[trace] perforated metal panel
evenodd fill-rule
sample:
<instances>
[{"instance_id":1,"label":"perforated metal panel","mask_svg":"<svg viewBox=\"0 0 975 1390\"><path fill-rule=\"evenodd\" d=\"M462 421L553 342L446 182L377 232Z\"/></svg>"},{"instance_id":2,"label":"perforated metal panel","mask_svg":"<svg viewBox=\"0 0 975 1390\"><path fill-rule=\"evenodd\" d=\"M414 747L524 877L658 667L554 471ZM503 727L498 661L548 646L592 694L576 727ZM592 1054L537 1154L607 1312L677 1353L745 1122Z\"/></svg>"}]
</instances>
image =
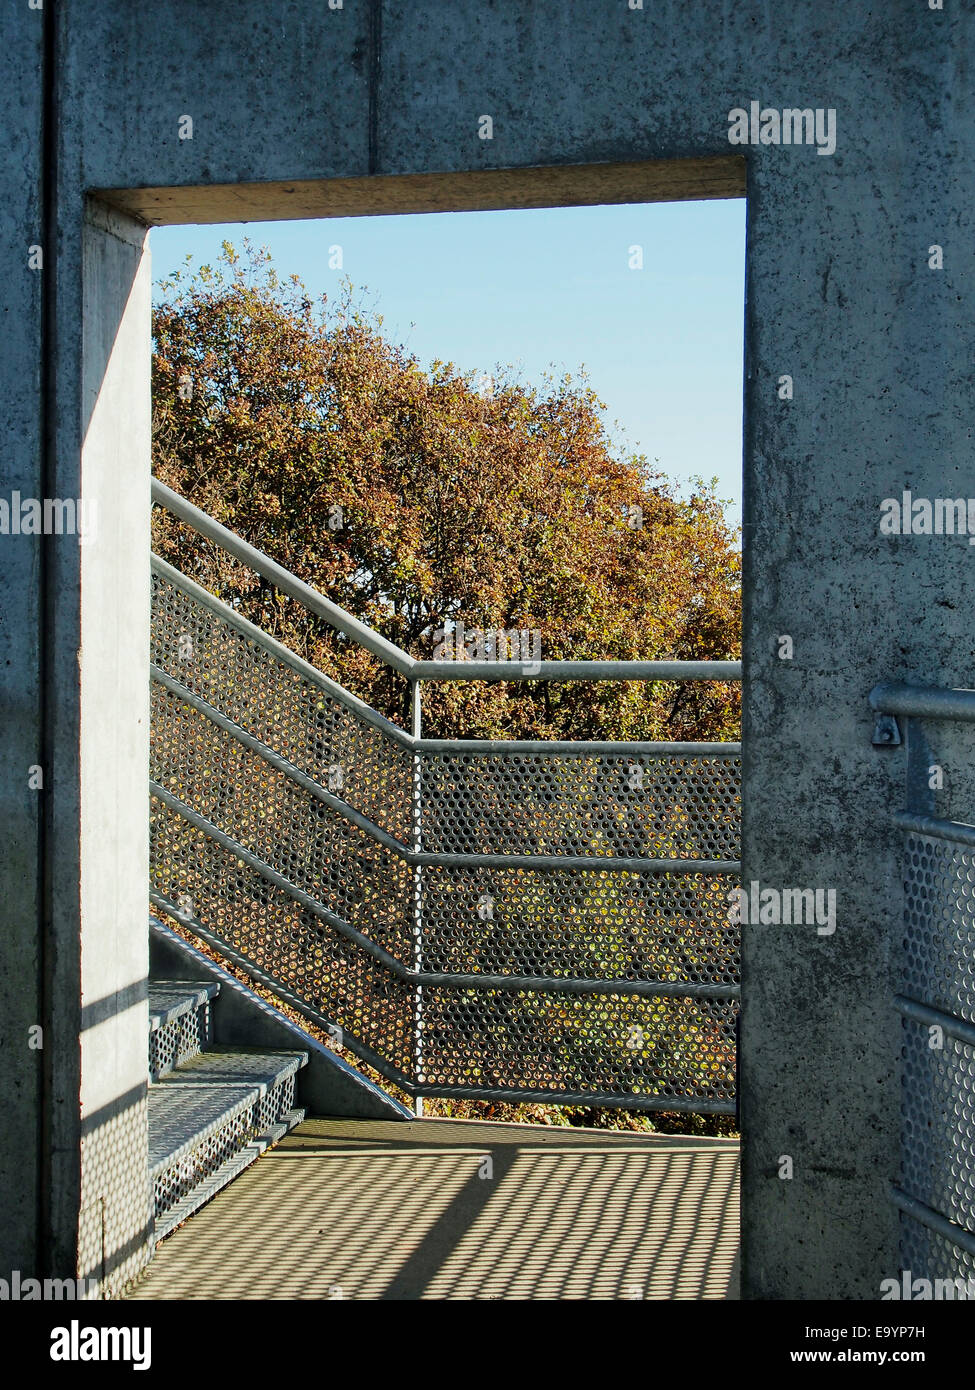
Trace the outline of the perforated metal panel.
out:
<instances>
[{"instance_id":1,"label":"perforated metal panel","mask_svg":"<svg viewBox=\"0 0 975 1390\"><path fill-rule=\"evenodd\" d=\"M910 1276L912 1285L915 1279L923 1279L932 1282L940 1280L951 1286L938 1291L931 1290L930 1298L937 1292L939 1298L975 1300L975 1256L906 1214L900 1213L900 1244L902 1268ZM920 1288L912 1291L912 1297L918 1297L929 1292Z\"/></svg>"},{"instance_id":2,"label":"perforated metal panel","mask_svg":"<svg viewBox=\"0 0 975 1390\"><path fill-rule=\"evenodd\" d=\"M151 1090L151 1125L150 1170L156 1219L160 1223L179 1201L207 1180L227 1160L290 1114L294 1106L295 1074L301 1058L279 1061L285 1054L248 1053L239 1055L210 1053L202 1060L198 1077L191 1072L172 1074ZM256 1080L254 1074L263 1064L269 1077ZM185 1143L180 1141L187 1132L193 1137ZM220 1084L198 1084L216 1080Z\"/></svg>"},{"instance_id":3,"label":"perforated metal panel","mask_svg":"<svg viewBox=\"0 0 975 1390\"><path fill-rule=\"evenodd\" d=\"M302 1004L343 1030L343 1042L354 1050L361 1044L407 1076L412 1074L415 987L396 978L388 968L268 879L154 797L150 809L152 885L158 907L167 906L179 919L197 922L214 944L224 946Z\"/></svg>"},{"instance_id":4,"label":"perforated metal panel","mask_svg":"<svg viewBox=\"0 0 975 1390\"><path fill-rule=\"evenodd\" d=\"M905 841L904 914L900 993L909 1003L938 1011L928 1018L902 1017L902 1105L900 1190L928 1209L927 1222L948 1220L975 1239L975 1045L951 1032L952 1020L975 1022L975 850L946 839L909 833ZM901 1212L901 1263L914 1279L967 1281L975 1275L975 1257L958 1242L908 1213ZM937 1297L955 1297L950 1291Z\"/></svg>"},{"instance_id":5,"label":"perforated metal panel","mask_svg":"<svg viewBox=\"0 0 975 1390\"><path fill-rule=\"evenodd\" d=\"M901 1187L924 1203L960 1225L975 1232L975 1087L975 1049L938 1029L904 1018L902 1022L903 1044L902 1172Z\"/></svg>"},{"instance_id":6,"label":"perforated metal panel","mask_svg":"<svg viewBox=\"0 0 975 1390\"><path fill-rule=\"evenodd\" d=\"M164 566L154 574L152 758L152 889L156 905L173 912L315 1019L342 1029L342 1042L415 1093L542 1097L631 1107L734 1111L739 928L727 919L735 873L694 871L696 861L735 862L739 851L739 757L633 748L433 751L387 729L377 717ZM687 869L641 869L643 861L682 861ZM519 856L516 866L485 862L496 855ZM532 861L557 855L549 868Z\"/></svg>"},{"instance_id":7,"label":"perforated metal panel","mask_svg":"<svg viewBox=\"0 0 975 1390\"><path fill-rule=\"evenodd\" d=\"M909 835L905 845L905 926L902 992L964 1019L975 1022L975 851L945 840Z\"/></svg>"},{"instance_id":8,"label":"perforated metal panel","mask_svg":"<svg viewBox=\"0 0 975 1390\"><path fill-rule=\"evenodd\" d=\"M737 859L740 836L740 759L621 754L549 753L498 754L472 752L463 754L424 754L422 760L422 833L424 850L435 852L484 853L588 854L654 858Z\"/></svg>"},{"instance_id":9,"label":"perforated metal panel","mask_svg":"<svg viewBox=\"0 0 975 1390\"><path fill-rule=\"evenodd\" d=\"M164 1026L149 1032L149 1080L154 1081L171 1072L188 1059L197 1055L209 1045L211 1034L210 1005L208 1001L198 1007L168 1021Z\"/></svg>"},{"instance_id":10,"label":"perforated metal panel","mask_svg":"<svg viewBox=\"0 0 975 1390\"><path fill-rule=\"evenodd\" d=\"M437 972L554 976L596 981L668 981L689 984L737 985L739 975L739 928L729 922L728 894L739 880L729 875L645 873L609 869L534 870L527 859L524 868L451 868L428 866L423 869L423 967Z\"/></svg>"},{"instance_id":11,"label":"perforated metal panel","mask_svg":"<svg viewBox=\"0 0 975 1390\"><path fill-rule=\"evenodd\" d=\"M402 792L413 770L410 751L356 716L332 693L330 681L313 675L296 657L292 665L258 643L249 624L221 615L154 568L152 599L151 662L323 785L332 784L343 800L396 838L407 841L411 829L410 802Z\"/></svg>"},{"instance_id":12,"label":"perforated metal panel","mask_svg":"<svg viewBox=\"0 0 975 1390\"><path fill-rule=\"evenodd\" d=\"M568 1101L653 1108L647 1102L656 1101L662 1109L733 1108L735 1076L734 1001L627 996L620 992L604 994L559 994L543 990L424 988L422 996L419 1082L435 1094L448 1092L495 1095L530 1094Z\"/></svg>"},{"instance_id":13,"label":"perforated metal panel","mask_svg":"<svg viewBox=\"0 0 975 1390\"><path fill-rule=\"evenodd\" d=\"M150 775L153 780L345 922L362 931L405 964L411 964L411 874L403 858L389 852L373 838L169 691L153 686ZM194 901L202 902L199 878Z\"/></svg>"}]
</instances>

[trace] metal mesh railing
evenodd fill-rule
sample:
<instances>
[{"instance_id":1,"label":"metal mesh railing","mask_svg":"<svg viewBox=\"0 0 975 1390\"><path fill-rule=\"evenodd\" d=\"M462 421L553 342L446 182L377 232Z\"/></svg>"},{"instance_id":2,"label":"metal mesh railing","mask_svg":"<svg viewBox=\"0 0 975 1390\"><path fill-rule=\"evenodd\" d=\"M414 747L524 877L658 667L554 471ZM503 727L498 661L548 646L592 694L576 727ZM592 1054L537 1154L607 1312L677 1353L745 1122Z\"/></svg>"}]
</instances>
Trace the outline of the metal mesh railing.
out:
<instances>
[{"instance_id":1,"label":"metal mesh railing","mask_svg":"<svg viewBox=\"0 0 975 1390\"><path fill-rule=\"evenodd\" d=\"M392 836L408 842L411 822L410 803L403 791L412 771L412 755L407 738L397 742L396 731L378 716L368 723L371 711L290 653L269 645L265 635L159 559L153 563L153 618L151 632L151 660L154 666L306 774L341 792L342 800Z\"/></svg>"},{"instance_id":2,"label":"metal mesh railing","mask_svg":"<svg viewBox=\"0 0 975 1390\"><path fill-rule=\"evenodd\" d=\"M155 907L171 913L411 1094L551 1100L646 1109L734 1112L740 928L729 920L729 894L738 882L740 754L737 745L508 743L423 740L392 725L163 561L154 557L152 634L151 891Z\"/></svg>"},{"instance_id":3,"label":"metal mesh railing","mask_svg":"<svg viewBox=\"0 0 975 1390\"><path fill-rule=\"evenodd\" d=\"M900 1174L891 1194L900 1211L902 1269L914 1278L943 1283L935 1297L970 1297L975 1283L975 827L940 815L930 773L932 764L958 765L960 774L971 766L972 746L960 731L975 721L975 692L888 684L872 691L871 704L888 720L875 733L875 744L900 743L900 732L893 720L899 714L906 722L908 809L893 816L893 822L903 833L903 933L895 1001L901 1016L901 1125ZM930 746L922 720L958 721L937 755Z\"/></svg>"},{"instance_id":4,"label":"metal mesh railing","mask_svg":"<svg viewBox=\"0 0 975 1390\"><path fill-rule=\"evenodd\" d=\"M901 1169L898 1189L911 1197L913 1210L902 1212L902 1266L927 1279L975 1279L975 849L939 838L908 833L905 840L905 926L901 967L902 1014ZM939 1230L919 1217L932 1212L951 1227Z\"/></svg>"},{"instance_id":5,"label":"metal mesh railing","mask_svg":"<svg viewBox=\"0 0 975 1390\"><path fill-rule=\"evenodd\" d=\"M639 745L619 745L619 751L590 752L557 744L555 751L481 751L473 741L465 751L425 752L421 755L423 844L426 851L466 853L583 855L711 860L738 859L740 759L723 750L716 756L681 754L679 747L651 754Z\"/></svg>"},{"instance_id":6,"label":"metal mesh railing","mask_svg":"<svg viewBox=\"0 0 975 1390\"><path fill-rule=\"evenodd\" d=\"M396 975L382 955L372 953L342 930L342 925L277 879L270 867L250 862L240 851L218 839L210 828L198 826L157 794L152 797L150 814L152 899L156 906L170 912L308 1016L325 1027L341 1029L345 1044L404 1086L415 1069L415 986Z\"/></svg>"},{"instance_id":7,"label":"metal mesh railing","mask_svg":"<svg viewBox=\"0 0 975 1390\"><path fill-rule=\"evenodd\" d=\"M154 782L344 922L364 933L408 966L412 921L409 901L410 875L407 863L326 802L168 690L157 685L153 691L150 775Z\"/></svg>"}]
</instances>

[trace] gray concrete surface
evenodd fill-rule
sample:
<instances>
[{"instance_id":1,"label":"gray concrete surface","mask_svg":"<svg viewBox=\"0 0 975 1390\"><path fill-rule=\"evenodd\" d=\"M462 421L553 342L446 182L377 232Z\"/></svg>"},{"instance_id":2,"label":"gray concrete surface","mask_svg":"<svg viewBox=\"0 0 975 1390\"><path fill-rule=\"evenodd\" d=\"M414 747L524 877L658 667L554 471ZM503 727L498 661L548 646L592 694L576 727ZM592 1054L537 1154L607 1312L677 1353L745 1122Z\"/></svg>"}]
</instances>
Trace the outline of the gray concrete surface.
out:
<instances>
[{"instance_id":1,"label":"gray concrete surface","mask_svg":"<svg viewBox=\"0 0 975 1390\"><path fill-rule=\"evenodd\" d=\"M129 216L92 205L83 230L84 291L81 494L95 504L91 534L77 549L80 555L81 643L75 666L80 682L80 771L81 1079L80 1083L81 1181L78 1253L79 1273L115 1289L144 1261L150 1232L146 1103L148 1016L148 937L136 925L144 916L149 869L145 774L149 757L149 578L145 558L151 500L144 462L150 446L150 384L144 345L150 333L149 300L151 289L146 228Z\"/></svg>"},{"instance_id":2,"label":"gray concrete surface","mask_svg":"<svg viewBox=\"0 0 975 1390\"><path fill-rule=\"evenodd\" d=\"M309 214L329 211L329 180L341 180L334 206L370 209L469 206L473 197L529 201L534 166L606 168L643 161L730 160L711 188L730 188L744 156L748 197L745 399L745 877L773 886L834 887L838 896L837 932L751 927L745 931L743 1065L743 1291L756 1298L870 1298L896 1265L895 1222L886 1192L897 1165L897 1034L890 1002L890 952L900 930L900 874L885 814L900 797L901 754L872 750L866 694L879 679L909 677L971 685L971 554L965 542L878 535L879 502L906 487L931 498L971 492L973 108L967 93L975 16L954 3L934 12L920 0L893 0L882 9L838 4L656 0L640 11L583 0L351 0L334 12L314 0L161 0L147 7L69 0L40 12L4 6L6 82L0 103L16 152L2 176L13 232L3 250L9 308L0 412L12 438L8 479L25 480L65 497L96 486L82 471L83 381L98 358L83 315L85 198L110 189L109 204L161 220L227 218L237 184L249 186L237 206L271 215ZM83 797L78 743L104 714L102 683L77 677L87 582L78 549L60 543L23 554L4 541L3 678L16 712L3 753L3 801L17 830L6 845L3 979L25 981L8 1014L15 1044L0 1064L23 1100L19 1120L4 1136L0 1171L29 1170L10 1230L9 1259L57 1264L78 1248L78 1021L84 941L119 926L144 870L141 851L118 869L119 906L78 897L78 883L118 863L88 835L122 779L124 805L135 786L140 704L111 703L121 751L103 766L89 758ZM836 110L837 150L823 157L813 146L728 145L728 111L751 103ZM138 674L143 627L125 622L128 586L145 552L143 523L116 531L118 608L107 595L109 569L92 585ZM45 1125L35 1128L36 1074L18 1059L16 1037L38 1008L50 1031ZM39 744L49 750L51 798L46 836L20 781ZM43 327L38 287L23 265L40 222L46 229L45 295L56 295L54 324ZM149 445L140 433L117 461L117 490L143 489ZM129 345L132 384L146 378L149 344ZM38 129L43 91L55 136L46 156ZM703 187L686 165L667 196ZM135 961L145 916L137 915L123 957ZM582 173L554 201L586 200ZM928 247L945 246L944 270L928 270ZM497 179L495 194L471 189L471 175ZM38 651L39 603L54 596ZM493 115L494 139L477 138L480 115ZM796 383L792 402L776 395L782 373ZM778 659L779 635L793 637L794 659ZM54 26L47 59L40 63L41 26ZM182 114L194 117L193 140L177 137ZM648 167L647 196L659 196L663 181ZM45 172L53 176L53 199L41 209ZM792 1180L778 1177L781 1155L793 1159ZM84 1065L102 1068L92 1039Z\"/></svg>"},{"instance_id":3,"label":"gray concrete surface","mask_svg":"<svg viewBox=\"0 0 975 1390\"><path fill-rule=\"evenodd\" d=\"M0 1152L0 1190L5 1194L0 1233L0 1271L36 1268L39 1229L50 1225L41 1194L51 1186L43 1164L39 1122L45 1091L45 1067L50 1054L27 1047L31 1028L46 1021L43 994L44 925L42 847L44 810L51 790L31 790L28 769L44 760L40 634L46 552L32 536L0 537L0 700L4 732L0 742L0 875L5 903L0 934L0 1092L6 1099L7 1112ZM4 12L5 79L0 98L10 148L23 154L5 161L2 185L7 232L1 252L4 285L0 361L0 425L4 441L0 471L3 497L18 489L25 498L43 496L42 379L42 273L28 268L28 246L41 238L43 217L41 175L42 123L42 31L21 6Z\"/></svg>"}]
</instances>

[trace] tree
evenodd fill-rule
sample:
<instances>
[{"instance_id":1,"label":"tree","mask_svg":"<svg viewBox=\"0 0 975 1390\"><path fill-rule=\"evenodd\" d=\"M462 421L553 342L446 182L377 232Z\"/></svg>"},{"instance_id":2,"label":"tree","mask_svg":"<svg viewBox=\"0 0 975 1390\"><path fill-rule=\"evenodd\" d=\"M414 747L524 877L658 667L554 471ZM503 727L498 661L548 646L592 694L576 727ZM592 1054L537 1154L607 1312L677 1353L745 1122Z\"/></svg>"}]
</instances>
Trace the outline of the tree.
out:
<instances>
[{"instance_id":1,"label":"tree","mask_svg":"<svg viewBox=\"0 0 975 1390\"><path fill-rule=\"evenodd\" d=\"M712 484L684 498L642 457L613 450L602 420L603 406L582 375L527 386L505 370L488 387L442 360L426 369L383 334L382 320L361 310L347 286L336 303L313 305L298 277L280 280L265 253L225 246L219 266L173 275L154 314L154 471L158 477L416 657L432 657L443 635L461 623L466 630L539 632L543 659L729 659L739 654L740 556ZM513 871L494 923L469 912L425 945L442 951L442 968L509 972L559 968L570 976L733 971L737 937L714 924L721 902L680 903L666 885L650 906L627 875L598 876L567 909L559 884L527 868ZM479 1067L503 1067L507 1052L530 1027L540 1083L600 1064L600 1082L610 1088L652 1066L677 1077L695 1048L731 1075L734 1050L717 1019L687 1017L687 1001L656 1000L643 1015L647 1038L632 1047L625 1025L634 1007L598 997L589 1009L573 1011L546 996L490 998L472 991L461 1028L453 996L425 997L425 1026L440 1028L444 1056L479 1056ZM424 689L424 732L434 736L697 740L735 737L739 694L734 683L548 682L441 683ZM678 792L621 797L624 770L595 757L587 768L550 767L548 778L525 776L515 795L489 769L468 768L468 805L479 832L503 847L509 835L536 853L570 838L581 849L630 836L632 853L666 857L694 849L694 836L709 834L699 796L691 814ZM155 550L390 718L406 721L408 683L159 509L152 520ZM357 905L326 902L379 940L400 880L359 864ZM187 708L179 711L186 766L211 768L211 727ZM324 813L317 859L345 872L348 847L330 842ZM269 791L257 824L269 842L286 818ZM375 984L344 1002L351 1020L379 1009ZM438 808L449 819L450 797L433 798L424 820L425 844L436 842ZM228 929L238 931L264 904L240 894ZM712 815L733 822L735 813L715 797ZM428 909L438 889L429 870L424 887ZM202 790L219 801L221 781L210 777ZM299 924L291 949L300 953L306 927ZM659 825L645 808L657 803L664 808ZM401 924L402 903L388 919Z\"/></svg>"},{"instance_id":2,"label":"tree","mask_svg":"<svg viewBox=\"0 0 975 1390\"><path fill-rule=\"evenodd\" d=\"M347 285L337 303L313 305L298 277L279 278L267 253L225 245L219 265L173 275L154 314L154 469L157 476L416 657L433 657L438 638L458 623L470 630L538 632L543 659L733 659L739 654L740 556L712 483L684 498L640 455L616 456L602 422L603 405L582 375L526 386L504 370L488 390L446 361L427 369L383 335L381 318L361 310ZM731 684L465 682L426 686L424 730L435 736L718 739L736 735L738 686ZM403 720L407 713L405 681L271 589L266 582L156 510L153 545L166 558L392 718Z\"/></svg>"}]
</instances>

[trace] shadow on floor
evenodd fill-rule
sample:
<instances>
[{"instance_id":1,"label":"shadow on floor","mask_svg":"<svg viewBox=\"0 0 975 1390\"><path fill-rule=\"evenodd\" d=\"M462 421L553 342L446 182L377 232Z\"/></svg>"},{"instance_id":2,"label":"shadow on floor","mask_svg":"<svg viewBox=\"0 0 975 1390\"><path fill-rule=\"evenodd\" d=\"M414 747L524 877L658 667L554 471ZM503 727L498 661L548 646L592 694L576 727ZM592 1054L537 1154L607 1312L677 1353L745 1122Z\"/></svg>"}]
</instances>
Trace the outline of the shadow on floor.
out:
<instances>
[{"instance_id":1,"label":"shadow on floor","mask_svg":"<svg viewBox=\"0 0 975 1390\"><path fill-rule=\"evenodd\" d=\"M738 1145L736 1141L432 1119L413 1121L312 1120L305 1123L160 1245L153 1263L127 1296L140 1299L602 1300L723 1299L738 1298Z\"/></svg>"}]
</instances>

